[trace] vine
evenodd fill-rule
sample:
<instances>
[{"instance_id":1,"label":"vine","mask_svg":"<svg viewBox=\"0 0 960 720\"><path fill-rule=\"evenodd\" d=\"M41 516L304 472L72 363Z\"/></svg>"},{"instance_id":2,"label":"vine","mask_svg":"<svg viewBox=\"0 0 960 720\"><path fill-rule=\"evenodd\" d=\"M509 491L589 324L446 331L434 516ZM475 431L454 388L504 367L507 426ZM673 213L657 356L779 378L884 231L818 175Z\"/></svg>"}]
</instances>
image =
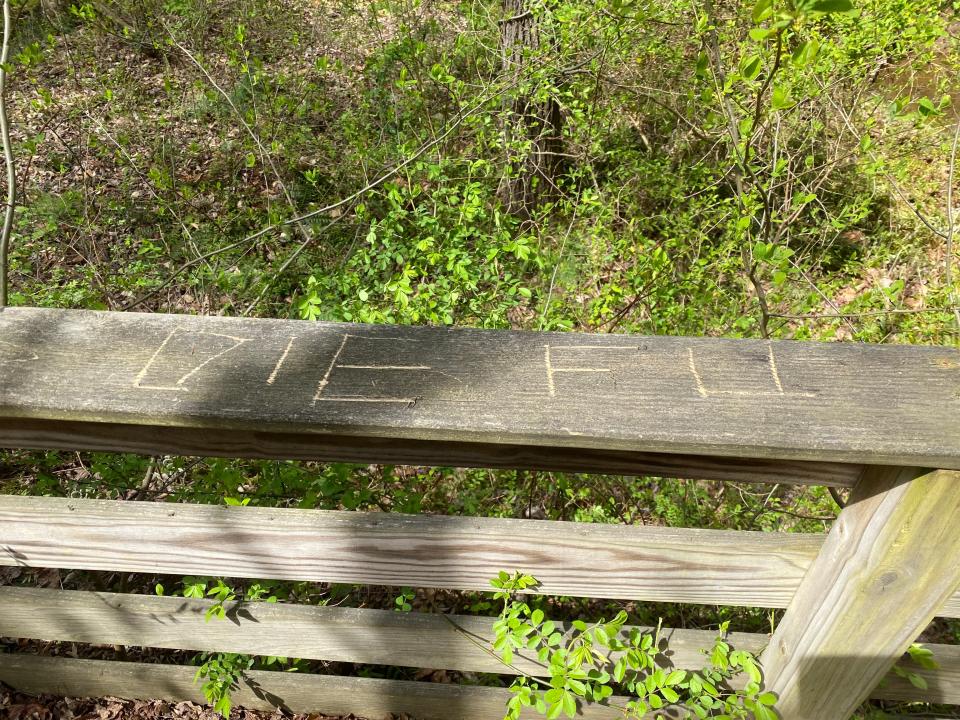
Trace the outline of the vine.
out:
<instances>
[{"instance_id":1,"label":"vine","mask_svg":"<svg viewBox=\"0 0 960 720\"><path fill-rule=\"evenodd\" d=\"M504 720L518 720L523 709L530 706L550 720L563 716L574 717L580 704L602 702L622 710L625 717L642 718L653 712L659 718L676 709L685 709L700 718L776 720L775 695L762 689L762 672L757 658L749 652L732 649L726 640L728 623L721 623L713 647L704 651L708 662L698 671L670 668L665 662L660 625L652 633L636 628L625 629L627 614L621 610L611 621L600 620L591 624L576 619L566 634L539 609L534 609L516 595L539 584L535 577L517 571L512 575L502 570L491 583L503 605L494 627L495 636L492 648L512 671L515 652L531 651L544 666L548 680L521 673L512 686ZM735 679L743 674L748 681L737 690ZM614 698L615 689L630 694L624 698Z\"/></svg>"}]
</instances>

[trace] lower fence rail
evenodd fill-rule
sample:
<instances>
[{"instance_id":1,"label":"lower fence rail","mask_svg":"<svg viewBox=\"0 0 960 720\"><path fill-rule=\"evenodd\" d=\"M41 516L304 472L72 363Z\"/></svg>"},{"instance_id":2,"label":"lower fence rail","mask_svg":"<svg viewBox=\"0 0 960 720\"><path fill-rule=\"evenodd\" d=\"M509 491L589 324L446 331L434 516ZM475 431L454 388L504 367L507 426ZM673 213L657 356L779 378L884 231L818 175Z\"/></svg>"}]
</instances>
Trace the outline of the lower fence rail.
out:
<instances>
[{"instance_id":1,"label":"lower fence rail","mask_svg":"<svg viewBox=\"0 0 960 720\"><path fill-rule=\"evenodd\" d=\"M393 715L405 714L424 720L501 720L511 693L507 689L456 684L390 680L266 671L247 671L231 695L235 705L260 710L284 709L293 712L350 715L377 720ZM109 697L205 702L200 686L194 679L196 668L186 666L37 656L18 653L0 655L0 681L22 692L33 694L53 694L74 697ZM900 677L892 676L870 696L875 699L898 701L943 703L960 702L957 684L960 679L960 654L952 653L949 670L943 667L928 689L921 691ZM588 720L606 720L623 716L615 706L624 705L628 699L613 697L607 706L596 704L580 706L578 717ZM521 716L526 720L542 720L542 715L528 711Z\"/></svg>"}]
</instances>

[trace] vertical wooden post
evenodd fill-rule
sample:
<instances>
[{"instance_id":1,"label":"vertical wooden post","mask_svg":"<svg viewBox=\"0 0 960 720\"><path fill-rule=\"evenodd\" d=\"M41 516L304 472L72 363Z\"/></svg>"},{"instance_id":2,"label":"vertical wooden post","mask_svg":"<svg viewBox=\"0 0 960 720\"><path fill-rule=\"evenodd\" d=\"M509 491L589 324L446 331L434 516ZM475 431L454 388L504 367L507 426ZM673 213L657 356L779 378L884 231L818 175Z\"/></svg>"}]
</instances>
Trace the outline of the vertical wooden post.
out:
<instances>
[{"instance_id":1,"label":"vertical wooden post","mask_svg":"<svg viewBox=\"0 0 960 720\"><path fill-rule=\"evenodd\" d=\"M960 472L939 471L931 472L908 468L869 467L832 528L821 551L806 574L762 657L768 689L779 695L778 709L784 720L844 720L850 717L960 584Z\"/></svg>"}]
</instances>

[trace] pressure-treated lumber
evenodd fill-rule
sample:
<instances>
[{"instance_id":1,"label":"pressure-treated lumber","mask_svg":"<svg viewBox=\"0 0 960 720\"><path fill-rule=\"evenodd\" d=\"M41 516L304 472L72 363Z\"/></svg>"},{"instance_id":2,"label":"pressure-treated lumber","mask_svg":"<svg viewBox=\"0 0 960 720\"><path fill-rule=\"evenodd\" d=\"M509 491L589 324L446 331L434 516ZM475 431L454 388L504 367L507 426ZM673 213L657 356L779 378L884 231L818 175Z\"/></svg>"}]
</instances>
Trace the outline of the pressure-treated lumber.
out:
<instances>
[{"instance_id":1,"label":"pressure-treated lumber","mask_svg":"<svg viewBox=\"0 0 960 720\"><path fill-rule=\"evenodd\" d=\"M14 496L0 496L0 564L44 567L299 580L490 591L489 580L502 570L522 570L537 576L544 594L771 607L784 607L819 548L822 536L522 520L136 502Z\"/></svg>"},{"instance_id":2,"label":"pressure-treated lumber","mask_svg":"<svg viewBox=\"0 0 960 720\"><path fill-rule=\"evenodd\" d=\"M849 717L960 585L960 472L925 472L908 468L876 468L864 476L832 528L821 551L809 569L763 655L767 687L778 695L780 715L791 720L832 720Z\"/></svg>"},{"instance_id":3,"label":"pressure-treated lumber","mask_svg":"<svg viewBox=\"0 0 960 720\"><path fill-rule=\"evenodd\" d=\"M510 665L505 665L491 653L493 618L416 613L261 602L226 604L227 619L206 621L205 616L213 600L6 586L0 588L0 637L77 642L98 645L118 645L294 657L329 661L507 674L544 675L545 667L532 655L516 652ZM928 687L922 691L891 671L870 696L876 699L960 704L960 646L928 644L940 668L926 670L905 659L899 664L924 678ZM665 661L675 668L698 669L708 662L703 651L712 647L716 631L661 628ZM767 646L768 636L756 633L729 633L725 639L734 648L758 654ZM558 622L558 628L568 632L569 626ZM626 626L622 632L629 635L633 626Z\"/></svg>"},{"instance_id":4,"label":"pressure-treated lumber","mask_svg":"<svg viewBox=\"0 0 960 720\"><path fill-rule=\"evenodd\" d=\"M925 669L908 659L903 659L898 662L899 666L922 677L928 685L926 689L920 690L906 679L891 672L878 687L871 692L870 698L904 702L924 702L936 704L953 704L960 705L960 645L930 644L923 645L932 652L934 661L940 666L935 669Z\"/></svg>"},{"instance_id":5,"label":"pressure-treated lumber","mask_svg":"<svg viewBox=\"0 0 960 720\"><path fill-rule=\"evenodd\" d=\"M0 565L280 579L477 590L490 590L489 580L502 570L531 572L542 584L535 590L541 594L766 607L786 607L823 543L824 535L709 530L544 521L266 508L12 496L0 496ZM960 617L960 598L954 596L937 613L949 617Z\"/></svg>"},{"instance_id":6,"label":"pressure-treated lumber","mask_svg":"<svg viewBox=\"0 0 960 720\"><path fill-rule=\"evenodd\" d=\"M227 605L227 619L206 621L205 612L214 604L211 600L33 588L0 587L0 637L61 641L280 656L344 662L507 674L547 674L535 654L516 652L509 667L491 652L494 618L476 616L405 613L390 611L258 602ZM667 660L676 668L697 669L708 663L703 651L712 647L717 632L705 630L661 629ZM766 635L731 632L726 641L735 648L758 654L767 643ZM569 631L567 624L558 622L558 629ZM628 636L633 627L622 630Z\"/></svg>"},{"instance_id":7,"label":"pressure-treated lumber","mask_svg":"<svg viewBox=\"0 0 960 720\"><path fill-rule=\"evenodd\" d=\"M251 671L231 694L233 705L262 710L284 708L292 712L355 716L372 720L385 720L392 715L406 714L419 720L502 720L510 694L506 689L445 684L278 672ZM159 699L205 703L199 684L194 682L195 668L167 665L0 654L0 681L23 692L34 694L50 693L72 697L97 697L108 696L132 699ZM622 717L621 711L593 704L585 708L581 718L588 720L614 720ZM523 720L542 720L542 716L530 711L522 715ZM624 702L619 698L611 698L612 702Z\"/></svg>"},{"instance_id":8,"label":"pressure-treated lumber","mask_svg":"<svg viewBox=\"0 0 960 720\"><path fill-rule=\"evenodd\" d=\"M0 418L133 425L148 437L156 426L376 438L391 442L432 441L492 446L516 446L857 463L881 463L960 468L960 352L955 348L488 331L423 327L399 327L21 308L5 308L0 317Z\"/></svg>"},{"instance_id":9,"label":"pressure-treated lumber","mask_svg":"<svg viewBox=\"0 0 960 720\"><path fill-rule=\"evenodd\" d=\"M295 712L323 712L333 714L351 714L372 719L403 712L425 720L484 720L501 720L508 691L496 688L330 676L252 671L231 695L235 705L262 710L284 707ZM195 669L181 666L92 660L0 653L0 681L23 692L35 694L49 693L74 697L111 697L159 699L205 703L199 685L194 682ZM943 667L939 670L910 669L927 678L929 689L922 690L891 674L870 696L875 699L938 703L960 703L960 653L955 646L930 645ZM580 718L606 720L622 716L607 708L593 705L581 708ZM523 715L524 720L534 720L540 716L531 713ZM626 699L614 697L613 704L622 705Z\"/></svg>"}]
</instances>

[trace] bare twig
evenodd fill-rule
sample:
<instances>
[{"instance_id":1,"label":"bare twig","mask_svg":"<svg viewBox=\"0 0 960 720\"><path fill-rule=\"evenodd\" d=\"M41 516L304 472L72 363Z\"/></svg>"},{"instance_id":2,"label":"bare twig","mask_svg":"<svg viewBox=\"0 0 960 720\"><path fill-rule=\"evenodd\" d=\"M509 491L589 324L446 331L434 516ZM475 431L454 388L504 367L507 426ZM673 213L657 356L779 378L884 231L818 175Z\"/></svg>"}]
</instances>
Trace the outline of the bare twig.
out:
<instances>
[{"instance_id":1,"label":"bare twig","mask_svg":"<svg viewBox=\"0 0 960 720\"><path fill-rule=\"evenodd\" d=\"M764 207L762 219L760 223L762 235L768 239L772 226L772 211L769 193L762 191L763 184L750 165L752 138L746 139L742 148L739 121L725 89L726 77L723 67L717 31L717 18L712 0L704 0L704 10L710 25L706 34L707 54L713 66L714 83L727 124L735 160L733 175L737 200L741 213L746 207L745 198L744 175L749 176L760 195ZM759 328L763 338L769 338L769 320L771 316L765 290L757 274L758 263L754 261L749 241L752 234L749 225L746 230L747 240L740 248L743 265L748 279L756 295L761 314ZM779 57L757 96L757 113L761 107L761 100L779 67ZM782 45L778 41L777 52L782 53Z\"/></svg>"},{"instance_id":2,"label":"bare twig","mask_svg":"<svg viewBox=\"0 0 960 720\"><path fill-rule=\"evenodd\" d=\"M244 317L249 315L263 299L269 289L272 285L289 267L300 254L307 248L311 241L311 238L307 238L288 256L275 273L268 278L260 292L254 300L245 308L241 314ZM347 215L350 210L346 211L333 219L317 232L317 236L321 236L334 225Z\"/></svg>"},{"instance_id":3,"label":"bare twig","mask_svg":"<svg viewBox=\"0 0 960 720\"><path fill-rule=\"evenodd\" d=\"M574 225L576 221L579 205L574 205L572 216L566 232L562 240L557 260L552 274L548 292L541 316L539 326L539 330L543 330L554 290L556 278L562 261L567 241L571 234Z\"/></svg>"},{"instance_id":4,"label":"bare twig","mask_svg":"<svg viewBox=\"0 0 960 720\"><path fill-rule=\"evenodd\" d=\"M208 81L224 99L233 111L246 132L258 149L262 158L269 165L288 204L295 217L299 212L292 198L272 157L231 97L216 81L211 74L195 55L175 38L170 27L163 23L165 29L171 41L200 71ZM307 242L313 239L308 227L299 220L295 218L290 222L295 225Z\"/></svg>"},{"instance_id":5,"label":"bare twig","mask_svg":"<svg viewBox=\"0 0 960 720\"><path fill-rule=\"evenodd\" d=\"M958 121L955 128L950 158L946 195L946 218L947 224L945 242L945 271L944 280L957 325L957 329L960 330L960 304L952 285L952 268L954 260L953 242L955 225L954 216L953 193L958 146L960 139L960 121Z\"/></svg>"},{"instance_id":6,"label":"bare twig","mask_svg":"<svg viewBox=\"0 0 960 720\"><path fill-rule=\"evenodd\" d=\"M181 274L192 267L217 255L239 247L245 244L254 238L245 238L236 242L220 247L186 262L170 274L165 281L139 298L121 307L121 311L127 311L142 304L168 286ZM258 237L264 233L260 233L255 237Z\"/></svg>"},{"instance_id":7,"label":"bare twig","mask_svg":"<svg viewBox=\"0 0 960 720\"><path fill-rule=\"evenodd\" d=\"M834 501L840 509L846 508L846 502L840 494L838 489L829 485L828 489L829 493Z\"/></svg>"},{"instance_id":8,"label":"bare twig","mask_svg":"<svg viewBox=\"0 0 960 720\"><path fill-rule=\"evenodd\" d=\"M9 0L3 0L3 9L4 28L0 60L0 129L7 175L7 195L3 225L0 234L0 308L6 306L8 299L8 257L10 237L13 225L16 194L16 175L5 102L6 69L12 32L11 10Z\"/></svg>"},{"instance_id":9,"label":"bare twig","mask_svg":"<svg viewBox=\"0 0 960 720\"><path fill-rule=\"evenodd\" d=\"M839 319L904 314L902 315L925 314L943 312L943 309L894 309L873 311L851 312L823 313L793 314L770 313L770 317L786 319Z\"/></svg>"}]
</instances>

